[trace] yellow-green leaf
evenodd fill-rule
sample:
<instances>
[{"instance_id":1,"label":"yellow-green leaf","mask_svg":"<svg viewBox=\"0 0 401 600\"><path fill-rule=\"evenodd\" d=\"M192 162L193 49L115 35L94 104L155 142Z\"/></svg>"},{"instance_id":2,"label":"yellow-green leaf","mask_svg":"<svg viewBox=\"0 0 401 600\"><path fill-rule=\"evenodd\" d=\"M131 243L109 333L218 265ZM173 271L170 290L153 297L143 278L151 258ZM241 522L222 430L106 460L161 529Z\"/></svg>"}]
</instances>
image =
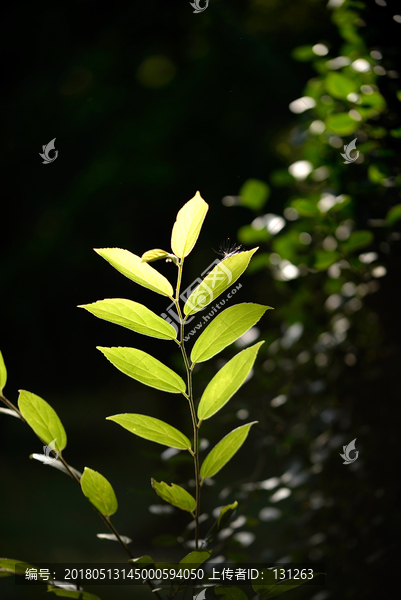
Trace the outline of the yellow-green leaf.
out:
<instances>
[{"instance_id":1,"label":"yellow-green leaf","mask_svg":"<svg viewBox=\"0 0 401 600\"><path fill-rule=\"evenodd\" d=\"M119 370L130 377L150 387L173 393L183 393L186 389L186 385L182 378L169 368L159 361L150 355L138 349L123 347L113 347L109 348L103 347L97 347L114 366Z\"/></svg>"},{"instance_id":2,"label":"yellow-green leaf","mask_svg":"<svg viewBox=\"0 0 401 600\"><path fill-rule=\"evenodd\" d=\"M84 305L78 306L87 310L99 318L119 325L142 334L161 339L176 339L177 335L175 329L166 321L142 304L126 299L114 298L116 299L107 299Z\"/></svg>"},{"instance_id":3,"label":"yellow-green leaf","mask_svg":"<svg viewBox=\"0 0 401 600\"><path fill-rule=\"evenodd\" d=\"M198 190L195 196L182 207L178 213L172 230L171 245L174 254L180 258L186 257L192 250L197 240L208 209L208 204L202 198Z\"/></svg>"},{"instance_id":4,"label":"yellow-green leaf","mask_svg":"<svg viewBox=\"0 0 401 600\"><path fill-rule=\"evenodd\" d=\"M153 249L144 253L141 257L142 262L148 262L146 263L152 262L166 258L175 258L175 255L172 254L165 251L161 249Z\"/></svg>"},{"instance_id":5,"label":"yellow-green leaf","mask_svg":"<svg viewBox=\"0 0 401 600\"><path fill-rule=\"evenodd\" d=\"M117 270L125 276L142 286L162 295L172 298L173 294L173 289L169 281L155 269L147 263L142 261L140 257L126 250L118 248L103 248L94 250L112 265Z\"/></svg>"},{"instance_id":6,"label":"yellow-green leaf","mask_svg":"<svg viewBox=\"0 0 401 600\"><path fill-rule=\"evenodd\" d=\"M151 481L152 486L160 497L167 502L181 509L189 512L193 514L196 508L196 502L192 495L180 486L173 483L170 486L164 482L159 483L152 478Z\"/></svg>"},{"instance_id":7,"label":"yellow-green leaf","mask_svg":"<svg viewBox=\"0 0 401 600\"><path fill-rule=\"evenodd\" d=\"M86 467L80 481L82 490L84 494L89 500L103 515L108 516L112 515L117 511L118 505L116 497L113 488L106 478L96 471Z\"/></svg>"},{"instance_id":8,"label":"yellow-green leaf","mask_svg":"<svg viewBox=\"0 0 401 600\"><path fill-rule=\"evenodd\" d=\"M266 311L272 307L251 303L242 303L231 307L218 314L202 333L196 341L191 352L191 359L193 363L202 362L208 360L240 337L258 322Z\"/></svg>"},{"instance_id":9,"label":"yellow-green leaf","mask_svg":"<svg viewBox=\"0 0 401 600\"><path fill-rule=\"evenodd\" d=\"M224 365L212 379L207 386L203 394L198 407L198 418L202 421L208 419L221 409L236 392L245 381L254 363L259 349L264 342L264 340L240 352Z\"/></svg>"},{"instance_id":10,"label":"yellow-green leaf","mask_svg":"<svg viewBox=\"0 0 401 600\"><path fill-rule=\"evenodd\" d=\"M193 314L204 308L222 293L240 277L247 267L253 254L257 251L258 247L251 250L238 253L219 262L191 294L184 306L184 314L189 315Z\"/></svg>"},{"instance_id":11,"label":"yellow-green leaf","mask_svg":"<svg viewBox=\"0 0 401 600\"><path fill-rule=\"evenodd\" d=\"M7 372L4 360L1 351L0 352L0 395L1 395L6 384L7 378Z\"/></svg>"},{"instance_id":12,"label":"yellow-green leaf","mask_svg":"<svg viewBox=\"0 0 401 600\"><path fill-rule=\"evenodd\" d=\"M112 416L106 418L117 423L132 433L138 436L163 445L179 449L189 450L191 446L189 439L177 429L158 419L144 415L138 414L121 414Z\"/></svg>"},{"instance_id":13,"label":"yellow-green leaf","mask_svg":"<svg viewBox=\"0 0 401 600\"><path fill-rule=\"evenodd\" d=\"M29 425L40 439L47 445L54 441L52 448L57 451L61 451L66 447L67 441L66 433L62 424L57 414L51 406L44 400L38 396L30 392L20 389L18 402L19 410Z\"/></svg>"},{"instance_id":14,"label":"yellow-green leaf","mask_svg":"<svg viewBox=\"0 0 401 600\"><path fill-rule=\"evenodd\" d=\"M201 468L200 473L202 479L211 478L224 467L239 449L242 445L247 437L251 426L258 422L255 421L239 427L235 429L228 434L213 448L204 461Z\"/></svg>"}]
</instances>

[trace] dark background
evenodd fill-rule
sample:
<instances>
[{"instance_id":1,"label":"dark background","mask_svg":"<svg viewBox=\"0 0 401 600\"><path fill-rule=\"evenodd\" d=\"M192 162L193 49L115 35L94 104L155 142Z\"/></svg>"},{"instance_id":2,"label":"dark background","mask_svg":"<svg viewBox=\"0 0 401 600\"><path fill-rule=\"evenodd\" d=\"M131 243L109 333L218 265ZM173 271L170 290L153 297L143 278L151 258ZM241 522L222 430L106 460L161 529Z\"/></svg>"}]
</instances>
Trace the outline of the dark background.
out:
<instances>
[{"instance_id":1,"label":"dark background","mask_svg":"<svg viewBox=\"0 0 401 600\"><path fill-rule=\"evenodd\" d=\"M176 542L189 521L184 513L154 515L147 508L162 503L150 487L150 477L185 484L192 476L191 462L179 457L162 462L162 448L128 434L104 418L120 412L142 412L164 419L189 434L190 424L185 399L147 388L125 377L108 364L94 346L135 346L148 352L183 374L175 345L135 334L96 319L76 306L103 298L120 297L142 302L160 315L169 302L122 277L93 252L92 248L118 246L139 254L155 246L169 250L171 230L177 211L199 190L210 207L198 244L186 262L185 288L218 256L215 251L226 238L238 241L237 231L258 215L246 206L226 207L221 198L237 195L247 179L256 178L274 185L267 211L281 215L296 191L272 183L271 174L305 157L297 133L301 118L287 110L290 102L303 95L306 83L315 74L310 63L294 61L293 48L322 42L331 48L329 58L337 57L342 40L325 2L307 0L211 1L206 11L194 15L188 2L98 3L83 0L64 3L15 2L4 12L1 42L4 133L2 139L3 190L1 204L1 284L0 345L8 369L7 398L16 403L19 389L27 389L47 400L56 409L68 434L65 459L81 472L86 465L99 471L113 484L120 506L113 521L121 534L131 537L133 555L151 554L156 560L179 559L190 551ZM312 365L308 374L295 372L295 356L312 345L325 329L324 279L304 278L301 288L293 282L275 282L269 267L243 276L236 302L254 301L272 306L259 325L267 342L259 356L253 380L244 386L213 424L210 420L202 432L212 445L240 422L235 413L246 406L250 419L261 422L238 455L204 492L203 510L210 515L213 508L238 499L256 541L245 549L238 541L218 552L236 558L327 562L328 590L300 589L289 593L310 599L377 597L382 587L382 574L400 548L394 532L399 525L395 488L398 470L399 364L399 246L384 251L386 240L374 242L388 273L361 313L356 313L351 348L344 348L338 360L344 369L344 356L359 349L365 359L335 376ZM66 476L27 457L42 451L39 439L16 419L0 414L1 466L0 556L33 563L43 561L125 561L119 545L95 537L106 530L77 487ZM283 475L289 469L310 469L312 443L328 429L336 436L336 417L345 443L360 437L360 456L353 469L340 463L341 443L331 447L321 470L315 469L301 487L302 492L278 503L283 518L265 524L257 517L272 492L247 493L240 485ZM340 165L335 178L343 193L362 194L351 210L358 229L366 229L369 218L385 219L386 210L399 201L399 181L380 202L372 182L358 165L341 166L339 148L330 160ZM361 34L368 48L381 48L392 70L397 68L400 25L393 21L391 6L383 7L373 2L351 4L350 10L361 10L365 25ZM306 332L293 351L292 366L281 362L271 374L267 346L300 319ZM384 128L396 127L398 80L382 77L380 90L389 107ZM1 580L0 598L41 598L43 589L14 588L10 577ZM94 589L101 598L140 597L139 588ZM201 368L195 390L197 397L221 364L217 360ZM58 159L44 166L38 152L55 136ZM398 140L390 136L381 145L390 152L385 168L391 170L399 155ZM266 408L279 393L293 394L293 402L275 410ZM297 385L318 380L327 382L319 396ZM174 283L175 266L159 262L155 266ZM321 552L314 553L312 537L324 533ZM217 495L235 479L231 493L223 500ZM222 356L227 360L238 350L229 347ZM272 250L268 239L261 251Z\"/></svg>"}]
</instances>

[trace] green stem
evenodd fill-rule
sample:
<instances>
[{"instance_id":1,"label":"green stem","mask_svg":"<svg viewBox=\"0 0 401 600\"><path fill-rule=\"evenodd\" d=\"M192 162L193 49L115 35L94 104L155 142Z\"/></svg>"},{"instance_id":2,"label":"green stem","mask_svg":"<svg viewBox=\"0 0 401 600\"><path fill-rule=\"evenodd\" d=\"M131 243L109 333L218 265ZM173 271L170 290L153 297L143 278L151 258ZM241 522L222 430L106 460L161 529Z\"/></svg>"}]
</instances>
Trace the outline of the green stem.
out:
<instances>
[{"instance_id":1,"label":"green stem","mask_svg":"<svg viewBox=\"0 0 401 600\"><path fill-rule=\"evenodd\" d=\"M179 265L177 281L175 304L180 320L180 341L179 343L181 350L187 374L188 396L186 396L188 400L193 427L194 443L194 452L193 450L196 493L195 528L195 549L198 550L199 540L199 525L200 503L199 467L199 439L195 408L193 396L192 377L192 368L191 368L184 344L184 334L185 320L183 317L179 303L179 295L182 276L182 272L184 259L182 259Z\"/></svg>"},{"instance_id":2,"label":"green stem","mask_svg":"<svg viewBox=\"0 0 401 600\"><path fill-rule=\"evenodd\" d=\"M120 544L131 559L134 558L132 552L121 538L118 532L108 518L100 512L94 505L93 507L97 512L111 532L115 535ZM68 464L59 451L58 455L55 450L51 450L55 457L60 460L67 471L81 489L80 480ZM26 423L26 421L16 406L14 405L2 395L0 397L4 404L17 413L20 417L22 421ZM147 582L155 596L158 600L162 600L162 599L158 592L154 590L154 586L151 581L148 580ZM38 436L37 436L42 443L46 443Z\"/></svg>"}]
</instances>

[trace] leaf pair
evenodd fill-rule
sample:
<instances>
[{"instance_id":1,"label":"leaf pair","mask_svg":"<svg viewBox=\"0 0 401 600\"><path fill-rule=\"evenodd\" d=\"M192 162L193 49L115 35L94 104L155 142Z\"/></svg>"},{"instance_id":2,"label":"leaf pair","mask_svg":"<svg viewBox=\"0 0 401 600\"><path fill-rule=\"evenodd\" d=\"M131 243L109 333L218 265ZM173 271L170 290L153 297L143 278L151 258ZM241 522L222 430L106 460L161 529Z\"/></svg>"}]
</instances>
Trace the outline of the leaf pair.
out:
<instances>
[{"instance_id":1,"label":"leaf pair","mask_svg":"<svg viewBox=\"0 0 401 600\"><path fill-rule=\"evenodd\" d=\"M126 250L118 248L111 248L95 249L96 252L106 260L123 275L140 285L162 295L172 298L173 294L173 289L169 281L148 263L155 260L176 256L182 259L190 253L196 242L209 206L197 192L195 196L181 208L177 215L176 221L173 227L171 242L174 255L159 249L149 251L140 257Z\"/></svg>"}]
</instances>

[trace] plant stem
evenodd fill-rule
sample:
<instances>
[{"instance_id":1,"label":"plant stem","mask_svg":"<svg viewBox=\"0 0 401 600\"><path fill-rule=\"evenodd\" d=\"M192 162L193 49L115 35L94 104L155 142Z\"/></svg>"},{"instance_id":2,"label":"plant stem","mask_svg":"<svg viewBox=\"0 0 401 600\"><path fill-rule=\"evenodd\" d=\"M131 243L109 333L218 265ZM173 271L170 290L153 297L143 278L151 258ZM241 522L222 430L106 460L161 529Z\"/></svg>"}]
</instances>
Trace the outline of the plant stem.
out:
<instances>
[{"instance_id":1,"label":"plant stem","mask_svg":"<svg viewBox=\"0 0 401 600\"><path fill-rule=\"evenodd\" d=\"M132 552L125 543L114 526L107 517L100 512L94 505L93 507L102 519L111 532L115 535L118 541L124 550L131 559L134 558ZM80 480L62 456L60 451L58 454L55 450L51 450L55 457L60 460L67 471L78 485L81 488ZM9 401L1 394L0 398L8 407L16 412L20 417L22 421L26 423L26 421L16 406ZM154 590L154 586L151 581L147 580L147 583L158 600L162 600L162 599L158 592ZM38 436L36 437L43 443L46 443Z\"/></svg>"},{"instance_id":2,"label":"plant stem","mask_svg":"<svg viewBox=\"0 0 401 600\"><path fill-rule=\"evenodd\" d=\"M187 374L188 398L193 427L194 443L194 465L196 492L195 528L195 549L198 550L199 540L199 524L200 502L199 468L199 441L195 407L193 398L192 375L192 370L190 366L189 361L184 344L184 334L185 320L183 317L179 303L179 295L182 276L182 272L184 259L182 259L179 266L177 281L175 304L180 320L180 341L179 343L181 350Z\"/></svg>"}]
</instances>

